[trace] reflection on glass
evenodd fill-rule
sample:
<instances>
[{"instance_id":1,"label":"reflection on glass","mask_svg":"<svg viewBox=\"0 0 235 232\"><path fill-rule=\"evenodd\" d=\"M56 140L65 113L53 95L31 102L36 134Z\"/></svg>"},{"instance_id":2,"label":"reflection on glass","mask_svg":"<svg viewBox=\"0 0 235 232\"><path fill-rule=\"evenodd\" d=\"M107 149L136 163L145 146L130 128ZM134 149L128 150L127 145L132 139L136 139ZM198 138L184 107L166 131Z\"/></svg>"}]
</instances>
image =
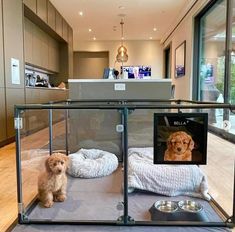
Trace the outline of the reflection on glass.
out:
<instances>
[{"instance_id":1,"label":"reflection on glass","mask_svg":"<svg viewBox=\"0 0 235 232\"><path fill-rule=\"evenodd\" d=\"M226 1L225 0L221 1L218 1L200 20L200 71L199 94L200 100L205 101L220 102L224 102L224 81L225 59L225 52L226 18ZM221 127L223 118L223 110L210 109L208 110L209 118L208 117L209 123L217 127Z\"/></svg>"}]
</instances>

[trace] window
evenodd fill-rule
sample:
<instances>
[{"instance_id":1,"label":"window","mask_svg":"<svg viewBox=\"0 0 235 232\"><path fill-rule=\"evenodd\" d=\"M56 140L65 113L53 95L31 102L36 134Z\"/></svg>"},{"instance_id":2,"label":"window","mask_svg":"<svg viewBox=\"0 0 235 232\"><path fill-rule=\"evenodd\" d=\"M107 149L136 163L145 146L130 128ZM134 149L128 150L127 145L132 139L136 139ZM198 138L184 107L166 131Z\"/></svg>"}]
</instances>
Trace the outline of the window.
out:
<instances>
[{"instance_id":1,"label":"window","mask_svg":"<svg viewBox=\"0 0 235 232\"><path fill-rule=\"evenodd\" d=\"M203 101L222 102L235 104L235 42L232 43L234 51L231 54L231 62L226 53L229 49L229 42L232 40L227 35L230 26L227 20L228 9L230 10L227 4L231 4L230 0L215 0L210 2L208 6L195 18L195 44L196 64L194 68L194 83L197 87L194 93L194 97L198 100ZM207 111L208 113L208 120L210 125L215 128L225 129L223 121L226 120L235 120L234 114L231 113L226 110L211 109ZM235 128L234 123L230 123L234 128L230 127L228 132L235 134ZM235 39L235 26L232 26L232 33ZM233 18L233 23L235 22L235 18ZM230 11L234 14L235 15L234 11Z\"/></svg>"}]
</instances>

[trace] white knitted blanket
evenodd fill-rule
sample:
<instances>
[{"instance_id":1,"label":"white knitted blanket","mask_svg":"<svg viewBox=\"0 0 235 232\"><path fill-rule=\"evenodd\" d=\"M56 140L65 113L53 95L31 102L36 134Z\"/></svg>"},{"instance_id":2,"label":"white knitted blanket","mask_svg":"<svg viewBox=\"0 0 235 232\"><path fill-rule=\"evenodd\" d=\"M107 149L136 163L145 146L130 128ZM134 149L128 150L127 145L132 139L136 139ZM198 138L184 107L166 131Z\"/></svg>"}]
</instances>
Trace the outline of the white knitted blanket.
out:
<instances>
[{"instance_id":1,"label":"white knitted blanket","mask_svg":"<svg viewBox=\"0 0 235 232\"><path fill-rule=\"evenodd\" d=\"M157 165L153 164L153 147L147 148L130 148L128 151L129 162L128 179L128 184L129 190L135 189L145 190L168 196L172 196L185 195L202 198L210 200L206 178L201 169L196 165Z\"/></svg>"}]
</instances>

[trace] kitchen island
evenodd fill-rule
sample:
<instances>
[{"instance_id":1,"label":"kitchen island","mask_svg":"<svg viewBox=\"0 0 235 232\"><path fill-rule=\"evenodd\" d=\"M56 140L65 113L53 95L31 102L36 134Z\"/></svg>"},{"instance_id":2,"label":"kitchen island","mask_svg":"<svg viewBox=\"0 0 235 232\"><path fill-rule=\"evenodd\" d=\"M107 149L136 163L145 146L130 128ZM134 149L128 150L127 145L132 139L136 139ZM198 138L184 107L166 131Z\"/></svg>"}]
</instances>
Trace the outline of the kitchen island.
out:
<instances>
[{"instance_id":1,"label":"kitchen island","mask_svg":"<svg viewBox=\"0 0 235 232\"><path fill-rule=\"evenodd\" d=\"M93 148L104 150L116 154L120 162L123 158L123 149L122 145L123 133L119 133L116 128L116 126L122 124L122 115L117 109L109 110L100 109L97 102L97 109L87 110L88 109L71 110L69 114L70 127L69 142L70 151L75 152L80 148L84 148L88 149ZM72 100L126 100L145 100L149 99L153 100L162 99L166 100L171 98L171 80L167 79L150 79L146 80L120 79L115 80L105 79L69 79L69 98ZM144 145L152 146L153 142L152 133L153 135L153 114L154 110L136 110L129 115L128 114L129 133L134 133L135 140L131 139L129 141L129 145L133 146L142 145L142 141L147 137L141 132L144 131L149 135L147 139L149 141ZM150 129L146 131L147 125Z\"/></svg>"},{"instance_id":2,"label":"kitchen island","mask_svg":"<svg viewBox=\"0 0 235 232\"><path fill-rule=\"evenodd\" d=\"M142 100L149 99L171 99L171 79L68 79L69 87L69 98L73 100L103 100L110 99L108 100L123 99L144 99Z\"/></svg>"}]
</instances>

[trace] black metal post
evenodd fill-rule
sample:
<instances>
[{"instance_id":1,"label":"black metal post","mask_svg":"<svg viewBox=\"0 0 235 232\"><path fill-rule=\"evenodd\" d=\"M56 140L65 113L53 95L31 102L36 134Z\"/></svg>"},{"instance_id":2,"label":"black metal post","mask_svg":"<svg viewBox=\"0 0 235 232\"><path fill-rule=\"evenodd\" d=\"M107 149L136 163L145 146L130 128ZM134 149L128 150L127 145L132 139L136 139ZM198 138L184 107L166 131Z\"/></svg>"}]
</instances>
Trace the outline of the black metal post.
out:
<instances>
[{"instance_id":1,"label":"black metal post","mask_svg":"<svg viewBox=\"0 0 235 232\"><path fill-rule=\"evenodd\" d=\"M235 159L234 162L234 167L233 165L234 171L234 176L233 179L234 177L233 191L233 213L232 218L232 222L235 226Z\"/></svg>"},{"instance_id":2,"label":"black metal post","mask_svg":"<svg viewBox=\"0 0 235 232\"><path fill-rule=\"evenodd\" d=\"M123 191L124 197L124 211L123 220L125 225L128 221L128 109L126 106L123 110L124 128L124 151L123 155L124 171L124 187Z\"/></svg>"},{"instance_id":3,"label":"black metal post","mask_svg":"<svg viewBox=\"0 0 235 232\"><path fill-rule=\"evenodd\" d=\"M20 129L18 126L16 129L16 165L17 183L17 197L18 207L20 207L23 211L23 205L22 188L22 184L21 161L21 152ZM15 106L15 115L14 115L16 120L20 118L20 112ZM21 211L19 208L18 213L18 220L21 222L23 218L23 216Z\"/></svg>"},{"instance_id":4,"label":"black metal post","mask_svg":"<svg viewBox=\"0 0 235 232\"><path fill-rule=\"evenodd\" d=\"M52 123L53 125L52 121L53 119L53 114L52 116L53 112L52 109L49 109L49 149L50 155L52 155L53 143L52 145L53 141L53 130L52 125L53 127Z\"/></svg>"},{"instance_id":5,"label":"black metal post","mask_svg":"<svg viewBox=\"0 0 235 232\"><path fill-rule=\"evenodd\" d=\"M66 153L67 157L69 155L68 146L68 123L69 111L67 108L65 111L65 139ZM67 105L70 103L66 102L66 106Z\"/></svg>"},{"instance_id":6,"label":"black metal post","mask_svg":"<svg viewBox=\"0 0 235 232\"><path fill-rule=\"evenodd\" d=\"M230 98L231 78L231 62L232 42L232 33L233 13L233 0L227 0L227 8L226 13L227 11L226 18L226 35L225 54L225 65L224 84L224 103L229 103ZM224 110L223 120L229 120L229 110L225 109Z\"/></svg>"}]
</instances>

